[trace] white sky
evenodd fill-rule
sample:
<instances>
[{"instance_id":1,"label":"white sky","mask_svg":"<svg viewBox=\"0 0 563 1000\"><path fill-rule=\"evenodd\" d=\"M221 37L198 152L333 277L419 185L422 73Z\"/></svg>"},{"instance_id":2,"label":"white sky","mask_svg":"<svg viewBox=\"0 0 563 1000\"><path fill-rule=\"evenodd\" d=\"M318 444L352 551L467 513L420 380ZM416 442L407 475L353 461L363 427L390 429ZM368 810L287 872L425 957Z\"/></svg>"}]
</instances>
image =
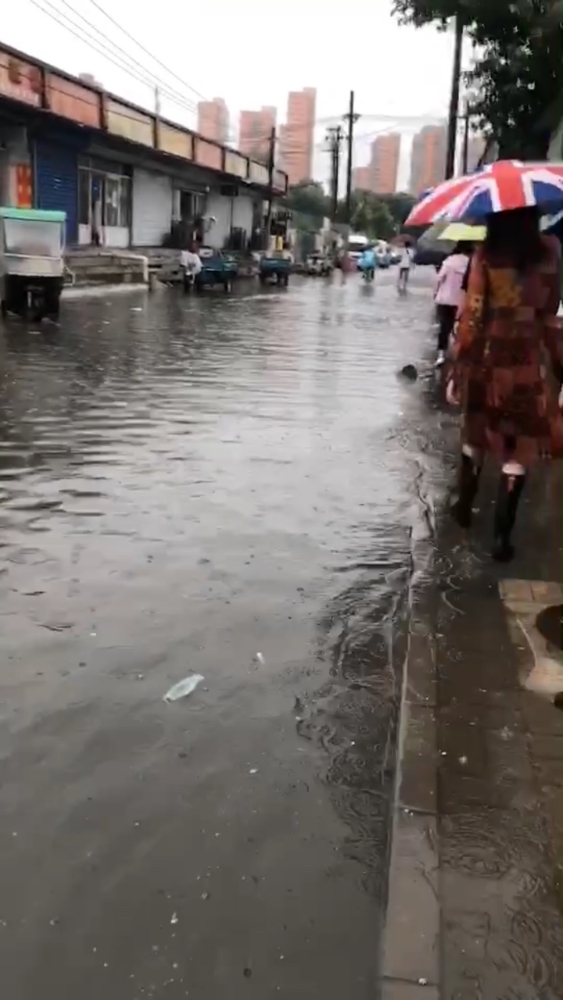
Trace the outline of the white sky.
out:
<instances>
[{"instance_id":1,"label":"white sky","mask_svg":"<svg viewBox=\"0 0 563 1000\"><path fill-rule=\"evenodd\" d=\"M356 108L363 115L356 127L355 166L366 162L370 143L377 131L398 130L410 137L426 120L435 121L446 116L450 83L453 40L451 33L439 33L432 28L417 30L399 25L391 13L392 0L350 0L344 5L332 0L282 0L277 5L265 0L209 0L205 2L178 0L144 3L139 0L34 0L5 1L2 7L1 40L74 74L91 72L107 89L149 108L154 106L153 77L173 90L182 104L175 103L163 92L161 98L162 114L188 126L196 126L195 105L200 97L224 96L230 109L233 140L236 136L239 109L271 104L278 107L278 121L284 121L287 91L313 85L317 88L316 176L324 180L328 168L322 142L327 125L346 111L350 88L356 91ZM102 13L103 9L164 65L155 62ZM127 55L139 64L132 70L144 79L136 79L124 68L111 63L109 55L121 64ZM400 181L407 180L409 138L403 144ZM62 26L88 36L82 41ZM92 46L110 50L101 53Z\"/></svg>"}]
</instances>

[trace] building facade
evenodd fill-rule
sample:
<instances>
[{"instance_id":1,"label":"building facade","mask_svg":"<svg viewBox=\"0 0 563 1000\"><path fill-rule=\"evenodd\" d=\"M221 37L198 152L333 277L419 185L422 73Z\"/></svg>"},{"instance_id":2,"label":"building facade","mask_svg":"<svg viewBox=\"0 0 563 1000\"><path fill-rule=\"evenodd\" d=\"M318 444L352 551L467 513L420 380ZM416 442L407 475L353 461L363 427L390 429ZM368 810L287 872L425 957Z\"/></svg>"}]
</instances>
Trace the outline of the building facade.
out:
<instances>
[{"instance_id":1,"label":"building facade","mask_svg":"<svg viewBox=\"0 0 563 1000\"><path fill-rule=\"evenodd\" d=\"M369 175L369 166L361 166L359 167L353 168L352 179L353 189L357 191L369 191L370 176Z\"/></svg>"},{"instance_id":2,"label":"building facade","mask_svg":"<svg viewBox=\"0 0 563 1000\"><path fill-rule=\"evenodd\" d=\"M0 193L3 204L65 211L67 244L123 248L132 246L161 246L175 231L190 232L197 225L207 243L218 248L228 245L246 246L261 221L269 182L268 170L263 164L42 63L3 45L0 49ZM273 180L274 194L285 192L288 178L276 169Z\"/></svg>"},{"instance_id":3,"label":"building facade","mask_svg":"<svg viewBox=\"0 0 563 1000\"><path fill-rule=\"evenodd\" d=\"M417 196L427 189L435 186L445 179L445 174L447 143L447 131L445 125L428 125L423 128L414 136L412 144L410 190L413 195Z\"/></svg>"},{"instance_id":4,"label":"building facade","mask_svg":"<svg viewBox=\"0 0 563 1000\"><path fill-rule=\"evenodd\" d=\"M376 194L394 194L397 189L397 185L401 140L400 134L390 132L390 134L378 136L371 145L371 157L369 167L369 190Z\"/></svg>"},{"instance_id":5,"label":"building facade","mask_svg":"<svg viewBox=\"0 0 563 1000\"><path fill-rule=\"evenodd\" d=\"M270 147L272 131L276 127L277 113L276 107L264 106L259 110L255 111L249 110L240 111L239 126L239 149L242 154L253 158L264 163L268 162L270 154Z\"/></svg>"},{"instance_id":6,"label":"building facade","mask_svg":"<svg viewBox=\"0 0 563 1000\"><path fill-rule=\"evenodd\" d=\"M209 101L202 101L198 103L198 122L197 129L200 134L206 138L223 144L227 142L229 137L229 115L227 106L224 100L218 96Z\"/></svg>"},{"instance_id":7,"label":"building facade","mask_svg":"<svg viewBox=\"0 0 563 1000\"><path fill-rule=\"evenodd\" d=\"M283 167L287 173L290 185L295 185L312 178L314 134L316 107L316 88L305 88L301 91L289 92L288 99L286 124L280 129L280 156Z\"/></svg>"}]
</instances>

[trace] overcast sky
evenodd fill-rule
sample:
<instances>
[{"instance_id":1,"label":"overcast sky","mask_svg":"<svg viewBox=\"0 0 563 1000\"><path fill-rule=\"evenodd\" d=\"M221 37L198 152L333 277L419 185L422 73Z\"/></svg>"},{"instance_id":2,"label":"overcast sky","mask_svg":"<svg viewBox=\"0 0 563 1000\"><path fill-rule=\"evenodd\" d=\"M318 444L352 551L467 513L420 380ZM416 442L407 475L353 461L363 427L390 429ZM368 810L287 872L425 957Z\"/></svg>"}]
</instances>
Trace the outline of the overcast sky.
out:
<instances>
[{"instance_id":1,"label":"overcast sky","mask_svg":"<svg viewBox=\"0 0 563 1000\"><path fill-rule=\"evenodd\" d=\"M229 105L234 140L240 109L269 104L279 107L279 121L284 121L287 91L305 86L317 87L316 171L321 176L326 173L322 143L326 123L345 112L350 89L356 90L356 106L362 117L357 126L356 164L365 163L374 133L395 128L410 135L425 121L445 117L451 76L452 35L429 29L418 30L398 25L391 13L392 0L354 0L344 5L327 0L285 0L274 6L264 0L214 0L208 3L162 0L158 3L142 3L135 0L31 0L3 1L0 37L7 43L73 73L90 72L109 90L150 108L154 105L153 85L159 79L163 114L194 128L196 102L203 97L223 96ZM408 139L402 156L401 179L407 178ZM110 55L117 62L136 60L130 71L111 62ZM160 65L134 44L134 39L165 65ZM179 103L174 103L164 87L169 87Z\"/></svg>"}]
</instances>

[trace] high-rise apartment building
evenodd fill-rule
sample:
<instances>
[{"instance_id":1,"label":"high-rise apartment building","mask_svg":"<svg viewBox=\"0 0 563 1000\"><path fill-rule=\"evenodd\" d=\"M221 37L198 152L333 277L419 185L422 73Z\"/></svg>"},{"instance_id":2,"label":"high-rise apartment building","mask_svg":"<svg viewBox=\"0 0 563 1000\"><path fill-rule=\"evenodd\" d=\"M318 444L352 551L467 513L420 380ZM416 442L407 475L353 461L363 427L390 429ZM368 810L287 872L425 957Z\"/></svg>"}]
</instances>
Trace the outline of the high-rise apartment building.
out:
<instances>
[{"instance_id":1,"label":"high-rise apartment building","mask_svg":"<svg viewBox=\"0 0 563 1000\"><path fill-rule=\"evenodd\" d=\"M371 157L369 167L369 190L376 194L386 195L395 193L397 189L397 183L401 142L401 135L393 132L385 135L378 136L371 145Z\"/></svg>"},{"instance_id":2,"label":"high-rise apartment building","mask_svg":"<svg viewBox=\"0 0 563 1000\"><path fill-rule=\"evenodd\" d=\"M410 189L412 194L417 195L443 181L445 176L447 141L446 125L428 125L423 128L414 136L411 157L411 172Z\"/></svg>"},{"instance_id":3,"label":"high-rise apartment building","mask_svg":"<svg viewBox=\"0 0 563 1000\"><path fill-rule=\"evenodd\" d=\"M288 175L289 185L295 185L312 178L313 165L314 130L316 106L316 88L305 88L300 91L290 92L288 96L287 113L287 121L280 131L280 151L283 167Z\"/></svg>"},{"instance_id":4,"label":"high-rise apartment building","mask_svg":"<svg viewBox=\"0 0 563 1000\"><path fill-rule=\"evenodd\" d=\"M357 191L366 191L370 190L369 185L370 180L369 173L369 166L362 166L353 168L352 177L352 181L353 189Z\"/></svg>"},{"instance_id":5,"label":"high-rise apartment building","mask_svg":"<svg viewBox=\"0 0 563 1000\"><path fill-rule=\"evenodd\" d=\"M222 143L226 143L228 139L229 129L229 115L226 103L221 97L216 97L209 101L202 101L198 103L198 132L206 138Z\"/></svg>"},{"instance_id":6,"label":"high-rise apartment building","mask_svg":"<svg viewBox=\"0 0 563 1000\"><path fill-rule=\"evenodd\" d=\"M244 110L240 112L239 127L239 149L245 155L264 162L268 162L270 149L271 133L276 124L277 111L275 107L264 106L258 111Z\"/></svg>"}]
</instances>

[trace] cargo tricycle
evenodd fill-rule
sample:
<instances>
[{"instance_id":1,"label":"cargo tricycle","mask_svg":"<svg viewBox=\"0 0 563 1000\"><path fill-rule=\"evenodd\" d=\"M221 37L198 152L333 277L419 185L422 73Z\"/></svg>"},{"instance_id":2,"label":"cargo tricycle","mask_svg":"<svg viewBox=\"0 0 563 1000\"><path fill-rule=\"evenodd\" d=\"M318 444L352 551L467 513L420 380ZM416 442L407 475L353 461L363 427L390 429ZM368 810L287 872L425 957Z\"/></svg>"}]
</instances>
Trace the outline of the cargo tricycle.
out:
<instances>
[{"instance_id":1,"label":"cargo tricycle","mask_svg":"<svg viewBox=\"0 0 563 1000\"><path fill-rule=\"evenodd\" d=\"M36 322L46 318L58 319L61 293L63 285L66 214L61 211L0 207L0 310L3 317L11 313Z\"/></svg>"}]
</instances>

